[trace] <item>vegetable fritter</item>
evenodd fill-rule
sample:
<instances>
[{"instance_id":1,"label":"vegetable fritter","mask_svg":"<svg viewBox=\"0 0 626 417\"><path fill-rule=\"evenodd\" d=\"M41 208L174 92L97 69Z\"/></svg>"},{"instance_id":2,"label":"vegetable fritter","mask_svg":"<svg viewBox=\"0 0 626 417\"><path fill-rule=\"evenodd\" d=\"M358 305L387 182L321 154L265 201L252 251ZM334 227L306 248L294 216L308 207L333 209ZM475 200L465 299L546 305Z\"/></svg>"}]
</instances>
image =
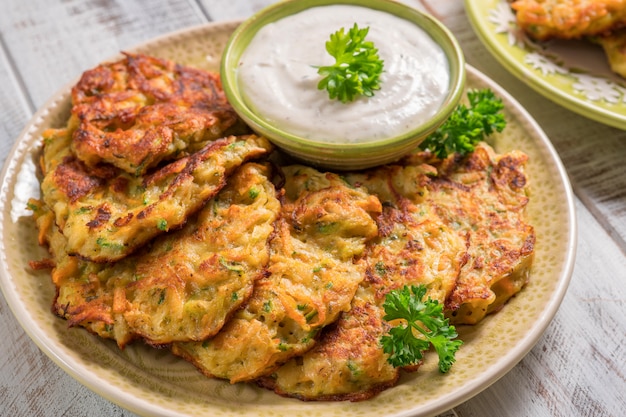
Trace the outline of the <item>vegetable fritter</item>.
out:
<instances>
[{"instance_id":1,"label":"vegetable fritter","mask_svg":"<svg viewBox=\"0 0 626 417\"><path fill-rule=\"evenodd\" d=\"M162 236L136 254L110 265L82 261L64 252L66 240L57 230L47 207L40 203L36 215L43 239L47 239L56 263L52 275L57 291L53 309L56 314L68 320L71 326L80 325L105 338L113 338L122 347L137 336L154 345L162 345L177 341L191 341L204 340L217 332L231 314L249 298L255 281L263 276L269 257L267 240L271 233L280 207L267 167L250 163L240 168L229 180L228 185L215 197L181 230Z\"/></svg>"},{"instance_id":2,"label":"vegetable fritter","mask_svg":"<svg viewBox=\"0 0 626 417\"><path fill-rule=\"evenodd\" d=\"M103 162L112 164L131 174L142 175L163 160L178 157L184 151L191 153L197 151L209 142L225 135L225 131L236 124L238 118L223 94L219 74L183 66L170 61L138 54L125 54L125 58L119 61L100 65L84 73L72 90L72 116L69 123L73 131L72 149L80 160L89 167L94 167Z\"/></svg>"},{"instance_id":3,"label":"vegetable fritter","mask_svg":"<svg viewBox=\"0 0 626 417\"><path fill-rule=\"evenodd\" d=\"M72 154L70 147L70 131L66 129L48 130L44 135L44 144L42 193L45 203L55 212L57 225L67 239L67 252L95 262L111 262L123 258L156 236L184 224L188 216L197 211L226 184L226 177L247 160L269 153L271 146L266 139L252 135L243 137L232 136L211 142L199 151L187 157L178 159L147 175L138 177L109 167L102 167L99 171L89 170Z\"/></svg>"},{"instance_id":4,"label":"vegetable fritter","mask_svg":"<svg viewBox=\"0 0 626 417\"><path fill-rule=\"evenodd\" d=\"M481 143L471 155L459 161L451 157L435 164L438 173L429 177L426 204L432 207L443 221L463 234L468 242L468 261L463 267L453 292L446 300L446 310L452 323L474 324L483 319L485 315L498 310L513 295L518 292L528 281L534 253L535 235L533 227L525 221L525 209L529 200L527 178L524 168L528 158L524 153L517 151L499 155L488 145ZM429 158L427 154L414 155L415 162L423 162Z\"/></svg>"},{"instance_id":5,"label":"vegetable fritter","mask_svg":"<svg viewBox=\"0 0 626 417\"><path fill-rule=\"evenodd\" d=\"M517 23L529 36L536 40L546 40L554 38L565 39L575 39L597 35L626 26L626 0L514 0L510 6L516 11Z\"/></svg>"},{"instance_id":6,"label":"vegetable fritter","mask_svg":"<svg viewBox=\"0 0 626 417\"><path fill-rule=\"evenodd\" d=\"M388 363L379 341L389 328L389 324L383 320L385 296L388 292L406 285L422 283L429 287L428 296L443 302L453 289L466 252L466 241L454 230L442 223L433 210L422 204L424 192L423 178L429 167L407 167L391 166L373 170L366 174L351 174L346 177L347 181L378 196L385 208L377 220L379 233L377 238L369 242L365 258L367 265L365 279L358 288L349 311L343 313L338 322L324 330L319 343L304 355L294 358L268 376L261 379L260 383L280 394L308 400L364 400L395 384L399 376L399 370ZM418 366L410 366L406 370L415 370Z\"/></svg>"},{"instance_id":7,"label":"vegetable fritter","mask_svg":"<svg viewBox=\"0 0 626 417\"><path fill-rule=\"evenodd\" d=\"M352 259L362 255L367 241L377 235L377 228L373 217L382 210L378 199L360 190L351 188L336 174L321 174L312 168L300 166L285 167L285 195L276 233L270 241L270 254L269 275L257 282L252 297L245 307L236 314L214 338L201 343L174 344L173 352L191 361L204 373L211 376L228 379L232 382L251 380L272 371L282 362L311 348L315 342L314 338L320 329L336 320L340 314L348 309L358 285L364 279L365 263Z\"/></svg>"}]
</instances>

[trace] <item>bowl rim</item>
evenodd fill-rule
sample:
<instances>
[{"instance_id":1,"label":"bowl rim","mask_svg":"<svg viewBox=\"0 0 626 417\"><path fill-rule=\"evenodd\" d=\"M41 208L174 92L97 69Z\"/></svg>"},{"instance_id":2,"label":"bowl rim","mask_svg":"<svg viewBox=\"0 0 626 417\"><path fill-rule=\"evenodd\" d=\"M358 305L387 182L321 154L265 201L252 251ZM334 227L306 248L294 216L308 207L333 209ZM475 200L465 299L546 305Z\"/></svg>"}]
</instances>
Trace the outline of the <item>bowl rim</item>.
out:
<instances>
[{"instance_id":1,"label":"bowl rim","mask_svg":"<svg viewBox=\"0 0 626 417\"><path fill-rule=\"evenodd\" d=\"M444 24L429 13L411 7L393 0L284 0L263 8L238 26L230 37L225 46L220 65L220 75L224 92L231 105L246 123L280 147L297 148L299 152L313 152L328 156L332 154L334 158L349 157L354 155L365 156L379 152L383 148L390 147L396 149L412 143L418 137L424 138L435 130L447 119L461 99L464 89L466 79L465 60L462 49L456 38ZM283 18L315 7L332 5L351 5L373 9L392 14L415 24L421 28L439 44L448 59L450 74L450 83L448 93L438 111L429 120L406 132L392 137L372 141L358 142L333 142L304 138L279 128L254 112L244 99L237 78L237 67L241 56L252 39L261 28L267 24Z\"/></svg>"}]
</instances>

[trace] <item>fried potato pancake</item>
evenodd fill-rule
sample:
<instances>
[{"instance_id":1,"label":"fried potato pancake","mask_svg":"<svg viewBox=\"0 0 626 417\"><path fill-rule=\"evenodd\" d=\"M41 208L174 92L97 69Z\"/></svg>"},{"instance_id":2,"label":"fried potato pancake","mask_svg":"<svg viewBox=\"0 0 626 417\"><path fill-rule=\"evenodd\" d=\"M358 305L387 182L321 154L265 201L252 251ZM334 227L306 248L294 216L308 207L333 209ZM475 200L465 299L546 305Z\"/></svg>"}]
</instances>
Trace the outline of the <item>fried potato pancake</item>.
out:
<instances>
[{"instance_id":1,"label":"fried potato pancake","mask_svg":"<svg viewBox=\"0 0 626 417\"><path fill-rule=\"evenodd\" d=\"M321 173L310 167L292 166L284 169L286 181L282 208L275 234L270 241L269 275L257 281L252 297L245 307L236 314L215 337L200 343L178 343L173 345L173 352L192 362L206 375L227 379L233 382L251 380L272 371L281 363L311 348L320 329L337 320L338 316L349 308L356 289L364 277L365 263L354 260L362 255L367 241L378 235L374 217L382 210L378 199L360 190L351 188L338 175Z\"/></svg>"},{"instance_id":2,"label":"fried potato pancake","mask_svg":"<svg viewBox=\"0 0 626 417\"><path fill-rule=\"evenodd\" d=\"M519 26L533 39L542 41L554 38L565 39L575 39L597 35L626 26L626 0L515 0L510 4L516 13L516 19Z\"/></svg>"},{"instance_id":3,"label":"fried potato pancake","mask_svg":"<svg viewBox=\"0 0 626 417\"><path fill-rule=\"evenodd\" d=\"M90 171L70 150L70 128L45 131L42 168L45 175L42 184L42 192L45 203L55 212L57 225L67 239L67 252L95 262L114 262L126 256L156 236L184 224L188 216L196 212L225 185L227 176L247 160L267 154L272 148L265 138L252 135L240 137L231 136L211 142L194 154L174 161L145 176L136 176L108 167Z\"/></svg>"},{"instance_id":4,"label":"fried potato pancake","mask_svg":"<svg viewBox=\"0 0 626 417\"><path fill-rule=\"evenodd\" d=\"M533 227L526 222L525 209L528 202L528 181L524 169L528 156L517 151L497 155L489 145L482 143L467 157L459 161L451 157L434 165L437 169L437 175L430 175L426 203L432 207L444 222L466 236L468 243L468 260L463 267L453 292L446 300L445 309L453 324L475 324L484 318L486 314L496 311L512 296L521 290L528 281L534 253L535 235ZM425 162L428 158L427 154L414 155L415 162Z\"/></svg>"},{"instance_id":5,"label":"fried potato pancake","mask_svg":"<svg viewBox=\"0 0 626 417\"><path fill-rule=\"evenodd\" d=\"M168 60L137 54L125 54L125 58L116 62L102 64L85 72L72 90L72 114L69 124L72 130L72 148L78 159L91 169L103 162L111 164L131 174L142 175L165 159L178 158L182 152L195 152L208 143L225 135L226 130L235 125L238 119L223 93L219 74L180 65Z\"/></svg>"},{"instance_id":6,"label":"fried potato pancake","mask_svg":"<svg viewBox=\"0 0 626 417\"><path fill-rule=\"evenodd\" d=\"M593 38L593 41L602 46L607 57L611 70L615 73L625 78L626 78L626 28L619 30L613 31Z\"/></svg>"},{"instance_id":7,"label":"fried potato pancake","mask_svg":"<svg viewBox=\"0 0 626 417\"><path fill-rule=\"evenodd\" d=\"M361 284L351 304L351 309L343 314L338 322L324 330L319 343L303 355L291 360L268 376L258 380L261 385L274 390L279 394L307 400L364 400L395 384L401 370L389 364L379 342L390 326L383 318L385 314L383 306L386 294L405 285L425 284L428 288L428 295L442 303L453 289L466 253L466 243L462 236L441 221L433 209L424 205L422 201L424 193L423 178L431 167L410 167L390 166L377 169L366 174L348 174L345 178L359 189L367 190L380 198L384 208L382 215L377 220L379 233L377 238L369 242L365 258L367 265L365 279ZM405 369L416 370L417 365Z\"/></svg>"},{"instance_id":8,"label":"fried potato pancake","mask_svg":"<svg viewBox=\"0 0 626 417\"><path fill-rule=\"evenodd\" d=\"M42 242L48 242L55 261L52 277L57 290L53 308L56 314L68 320L70 326L82 326L103 337L115 339L121 347L138 336L153 345L162 345L177 341L198 341L214 335L222 326L229 316L249 298L255 281L263 276L269 257L268 239L280 208L267 166L250 163L243 165L230 179L227 186L215 197L182 229L159 238L140 252L111 265L83 261L64 252L66 240L54 225L53 216L44 204L40 204L36 214Z\"/></svg>"}]
</instances>

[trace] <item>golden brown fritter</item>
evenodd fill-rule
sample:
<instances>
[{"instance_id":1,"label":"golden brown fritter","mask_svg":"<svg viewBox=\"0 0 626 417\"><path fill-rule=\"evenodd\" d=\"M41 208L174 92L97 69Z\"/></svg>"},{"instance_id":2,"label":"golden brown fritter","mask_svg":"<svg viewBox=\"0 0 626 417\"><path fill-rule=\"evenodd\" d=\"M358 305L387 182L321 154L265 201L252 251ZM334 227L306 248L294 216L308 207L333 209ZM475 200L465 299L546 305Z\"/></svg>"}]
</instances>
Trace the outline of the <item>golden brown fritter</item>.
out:
<instances>
[{"instance_id":1,"label":"golden brown fritter","mask_svg":"<svg viewBox=\"0 0 626 417\"><path fill-rule=\"evenodd\" d=\"M68 129L48 130L44 135L44 149L42 166L45 174L42 184L43 199L55 214L57 225L67 239L67 252L95 262L111 262L123 258L156 236L184 224L188 216L196 212L225 185L227 176L247 160L267 154L272 148L267 140L258 136L228 137L211 142L198 152L172 162L145 176L135 176L106 166L96 171L87 169L72 153L69 145L71 140Z\"/></svg>"},{"instance_id":2,"label":"golden brown fritter","mask_svg":"<svg viewBox=\"0 0 626 417\"><path fill-rule=\"evenodd\" d=\"M330 326L323 332L319 341L313 349L289 361L272 373L258 380L259 385L274 391L280 395L310 401L350 400L354 401L365 400L396 384L399 376L399 370L388 364L382 352L379 339L389 330L389 324L383 320L384 312L375 295L376 289L362 285L357 291L349 312L341 316L338 322Z\"/></svg>"},{"instance_id":3,"label":"golden brown fritter","mask_svg":"<svg viewBox=\"0 0 626 417\"><path fill-rule=\"evenodd\" d=\"M468 242L468 261L463 267L453 292L447 299L445 308L453 323L475 324L484 318L486 314L496 311L513 295L521 290L528 280L534 252L535 235L533 227L526 222L525 208L528 202L528 182L524 169L528 157L518 150L498 156L488 144L481 143L469 157L457 161L452 157L433 165L437 168L437 174L428 177L426 204L434 209L444 223L464 234ZM428 158L427 154L414 155L415 162L425 162Z\"/></svg>"},{"instance_id":4,"label":"golden brown fritter","mask_svg":"<svg viewBox=\"0 0 626 417\"><path fill-rule=\"evenodd\" d=\"M286 190L276 233L270 240L270 260L267 277L257 281L253 295L247 305L235 315L215 337L202 343L173 344L173 352L192 362L206 375L227 379L233 382L251 380L272 371L282 362L311 348L315 342L314 337L320 329L336 320L341 312L348 310L354 294L364 275L365 264L354 260L364 252L366 242L377 235L376 223L372 217L381 211L379 200L359 190L352 189L337 175L320 173L310 167L294 166L285 168Z\"/></svg>"},{"instance_id":5,"label":"golden brown fritter","mask_svg":"<svg viewBox=\"0 0 626 417\"><path fill-rule=\"evenodd\" d=\"M626 26L626 1L622 0L514 0L510 6L515 10L518 25L533 39L542 41L554 38L565 39L575 39L598 35L621 27Z\"/></svg>"},{"instance_id":6,"label":"golden brown fritter","mask_svg":"<svg viewBox=\"0 0 626 417\"><path fill-rule=\"evenodd\" d=\"M229 317L251 295L254 282L262 276L269 258L267 240L272 231L280 206L266 166L249 163L240 168L229 180L228 185L215 197L182 229L159 238L138 253L114 264L99 264L83 261L64 252L66 240L54 225L53 216L46 206L41 203L35 213L42 236L42 243L48 241L55 261L52 277L57 290L53 311L69 321L70 326L82 326L103 337L115 339L121 347L137 336L154 345L166 344L176 341L198 341L214 335Z\"/></svg>"},{"instance_id":7,"label":"golden brown fritter","mask_svg":"<svg viewBox=\"0 0 626 417\"><path fill-rule=\"evenodd\" d=\"M384 312L382 305L388 292L406 285L426 284L430 298L443 302L453 289L466 252L466 241L454 230L441 222L434 211L422 203L424 177L431 167L409 167L391 166L377 169L365 174L348 174L345 178L359 189L368 190L381 200L384 210L377 220L379 233L377 238L369 242L365 258L367 264L366 277L357 290L349 311L345 312L337 323L323 330L320 341L310 351L289 361L270 375L260 379L260 384L282 395L308 400L364 400L395 384L399 376L399 370L388 363L379 341L389 328L389 324L383 320ZM417 370L416 365L406 370Z\"/></svg>"},{"instance_id":8,"label":"golden brown fritter","mask_svg":"<svg viewBox=\"0 0 626 417\"><path fill-rule=\"evenodd\" d=\"M178 157L184 151L195 152L208 143L225 135L225 131L237 122L237 116L224 96L218 74L180 65L171 61L138 54L125 54L125 58L119 61L100 65L85 72L72 90L72 116L69 123L73 137L72 148L78 159L89 167L94 167L103 162L111 164L131 174L140 176L163 160Z\"/></svg>"}]
</instances>

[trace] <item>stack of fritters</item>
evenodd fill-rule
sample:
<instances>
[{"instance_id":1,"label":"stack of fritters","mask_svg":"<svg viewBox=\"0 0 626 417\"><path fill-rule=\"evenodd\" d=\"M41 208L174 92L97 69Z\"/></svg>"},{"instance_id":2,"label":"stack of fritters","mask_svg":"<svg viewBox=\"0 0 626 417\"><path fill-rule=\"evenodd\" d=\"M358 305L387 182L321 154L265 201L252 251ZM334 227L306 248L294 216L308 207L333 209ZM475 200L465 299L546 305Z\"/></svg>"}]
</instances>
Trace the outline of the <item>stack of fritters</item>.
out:
<instances>
[{"instance_id":1,"label":"stack of fritters","mask_svg":"<svg viewBox=\"0 0 626 417\"><path fill-rule=\"evenodd\" d=\"M382 210L377 198L361 190L351 188L336 174L323 174L307 167L293 166L284 169L286 181L281 210L274 235L270 238L270 262L267 268L268 275L256 283L255 292L245 308L239 311L214 339L201 343L175 344L173 351L194 363L203 373L236 382L254 379L273 371L281 363L310 349L316 342L315 337L323 327L334 322L343 313L347 311L359 284L363 280L366 264L358 260L364 252L368 241L376 237L378 231L374 219Z\"/></svg>"},{"instance_id":2,"label":"stack of fritters","mask_svg":"<svg viewBox=\"0 0 626 417\"><path fill-rule=\"evenodd\" d=\"M519 151L497 156L487 144L480 144L474 153L463 159L457 159L453 156L443 161L432 159L428 153L419 153L407 158L402 165L391 165L360 173L349 173L344 178L356 189L365 190L378 197L383 206L383 212L377 219L379 235L368 243L364 258L367 265L365 276L355 295L350 309L333 325L323 330L318 343L308 352L291 360L258 382L280 394L308 400L363 400L396 383L400 372L389 364L379 341L391 325L383 320L384 312L382 305L388 292L406 285L426 284L429 297L445 304L445 310L451 321L458 324L473 324L500 307L528 281L535 240L533 228L524 221L524 209L528 201L524 168L527 157ZM417 370L418 366L404 368L410 371Z\"/></svg>"},{"instance_id":3,"label":"stack of fritters","mask_svg":"<svg viewBox=\"0 0 626 417\"><path fill-rule=\"evenodd\" d=\"M126 55L125 59L87 71L73 90L72 114L66 128L44 132L42 163L42 201L35 204L41 242L48 242L54 259L52 277L57 289L53 310L72 325L81 325L104 337L114 338L121 347L138 336L154 346L179 341L203 340L217 332L226 320L251 294L254 281L262 275L268 257L267 240L280 207L266 167L245 163L272 151L269 142L255 135L233 136L227 129L236 124L236 115L225 100L218 77L210 73L180 66L168 61L139 55ZM135 143L148 149L137 166ZM138 120L145 114L151 114L153 125L147 127Z\"/></svg>"},{"instance_id":4,"label":"stack of fritters","mask_svg":"<svg viewBox=\"0 0 626 417\"><path fill-rule=\"evenodd\" d=\"M622 0L513 0L511 6L516 13L516 17L519 27L535 40L544 41L551 39L589 39L600 44L604 49L612 70L626 79L626 1Z\"/></svg>"},{"instance_id":5,"label":"stack of fritters","mask_svg":"<svg viewBox=\"0 0 626 417\"><path fill-rule=\"evenodd\" d=\"M266 166L248 163L231 175L227 186L181 229L159 237L135 253L115 263L98 263L86 261L67 254L67 240L54 223L53 215L45 205L40 205L35 213L44 241L48 242L55 260L52 278L58 290L52 310L73 325L80 325L103 337L115 339L121 348L138 336L153 345L163 345L178 341L203 340L215 334L223 325L225 321L251 294L254 282L262 276L264 267L268 260L267 239L273 230L273 224L280 206L272 184L267 178L269 171Z\"/></svg>"},{"instance_id":6,"label":"stack of fritters","mask_svg":"<svg viewBox=\"0 0 626 417\"><path fill-rule=\"evenodd\" d=\"M429 166L388 166L364 173L349 174L344 178L357 190L366 191L378 197L383 204L383 212L377 217L378 236L368 244L363 260L366 264L365 275L348 311L331 327L324 331L315 347L303 355L291 360L260 382L280 394L306 399L361 400L395 384L400 372L387 362L387 355L382 351L379 340L391 326L382 319L385 314L382 305L388 292L409 285L425 284L428 288L428 296L442 303L453 289L466 252L465 239L439 219L432 207L428 206L424 193L424 169L429 172Z\"/></svg>"},{"instance_id":7,"label":"stack of fritters","mask_svg":"<svg viewBox=\"0 0 626 417\"><path fill-rule=\"evenodd\" d=\"M394 323L386 323L382 306L387 293L407 285L426 284L429 296L445 305L447 314L454 323L475 323L499 307L526 283L533 254L534 231L523 219L527 201L526 156L516 151L500 156L483 143L469 156L436 160L427 152L412 154L399 163L362 172L330 173L302 165L285 165L270 157L271 145L263 138L239 132L240 124L224 100L217 76L149 57L128 55L123 60L87 71L73 92L74 107L67 127L45 132L42 159L42 200L32 202L41 242L50 248L51 259L33 263L34 267L49 268L57 290L52 310L72 326L81 326L102 337L114 339L121 348L137 338L155 346L166 346L207 375L235 382L252 380L283 395L310 400L363 400L396 383L400 371L389 364L378 340ZM138 157L134 148L151 149Z\"/></svg>"},{"instance_id":8,"label":"stack of fritters","mask_svg":"<svg viewBox=\"0 0 626 417\"><path fill-rule=\"evenodd\" d=\"M235 125L236 115L226 102L217 76L179 66L164 60L143 56L127 55L124 60L110 64L105 64L86 72L73 90L72 114L67 128L44 133L44 178L41 186L45 203L55 212L57 225L68 239L67 252L95 262L115 261L122 258L163 232L180 226L225 184L226 177L246 160L269 152L270 144L264 138L227 136L229 127ZM151 128L146 128L141 118L146 112L151 114ZM203 116L190 124L188 112ZM129 161L139 160L139 165Z\"/></svg>"}]
</instances>

